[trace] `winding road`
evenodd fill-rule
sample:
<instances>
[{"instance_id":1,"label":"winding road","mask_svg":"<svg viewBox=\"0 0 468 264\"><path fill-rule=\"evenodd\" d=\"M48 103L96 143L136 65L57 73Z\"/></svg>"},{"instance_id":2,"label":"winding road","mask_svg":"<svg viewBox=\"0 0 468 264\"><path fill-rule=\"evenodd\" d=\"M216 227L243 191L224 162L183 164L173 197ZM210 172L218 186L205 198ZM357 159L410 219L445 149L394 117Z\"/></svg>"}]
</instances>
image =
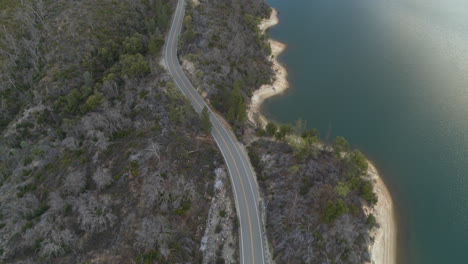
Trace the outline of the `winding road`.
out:
<instances>
[{"instance_id":1,"label":"winding road","mask_svg":"<svg viewBox=\"0 0 468 264\"><path fill-rule=\"evenodd\" d=\"M165 63L176 84L183 94L188 97L197 112L201 112L204 106L207 106L210 111L210 117L213 127L211 132L224 158L228 168L234 192L234 196L239 224L240 263L265 264L265 256L261 222L259 210L259 194L254 172L250 163L248 157L243 148L229 128L225 126L220 117L213 112L198 93L185 75L179 63L177 54L178 38L181 32L185 10L185 0L179 0L175 12L164 50Z\"/></svg>"}]
</instances>

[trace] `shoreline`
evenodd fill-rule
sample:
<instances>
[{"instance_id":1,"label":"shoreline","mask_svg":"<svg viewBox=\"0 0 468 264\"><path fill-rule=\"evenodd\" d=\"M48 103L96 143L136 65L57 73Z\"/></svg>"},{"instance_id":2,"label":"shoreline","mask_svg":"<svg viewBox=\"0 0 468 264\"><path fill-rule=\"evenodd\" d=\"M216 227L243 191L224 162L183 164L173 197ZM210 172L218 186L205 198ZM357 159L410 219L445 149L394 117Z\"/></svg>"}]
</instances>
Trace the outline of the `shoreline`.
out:
<instances>
[{"instance_id":1,"label":"shoreline","mask_svg":"<svg viewBox=\"0 0 468 264\"><path fill-rule=\"evenodd\" d=\"M287 78L287 70L277 59L280 54L286 49L286 44L277 41L270 38L268 40L271 46L272 54L269 59L273 62L272 68L275 73L273 84L265 84L253 93L248 109L247 114L249 121L257 125L264 127L268 122L265 116L261 113L260 109L261 105L266 99L281 94L290 87ZM259 29L264 33L270 28L278 24L279 23L277 11L273 8L269 19L263 19L259 25Z\"/></svg>"},{"instance_id":2,"label":"shoreline","mask_svg":"<svg viewBox=\"0 0 468 264\"><path fill-rule=\"evenodd\" d=\"M389 191L374 165L368 160L369 167L368 174L374 185L374 189L378 197L378 201L374 208L364 208L366 215L373 214L376 218L379 227L371 232L371 236L374 237L374 243L369 246L369 250L372 264L396 264L397 252L397 229L394 204ZM260 111L261 104L267 99L281 94L289 88L289 84L287 78L287 70L277 59L280 54L285 50L286 44L277 41L270 38L269 41L271 46L272 52L270 59L273 63L272 68L275 72L274 80L272 84L265 84L253 93L247 114L250 122L261 127L265 127L268 121L264 115ZM264 33L270 28L279 23L277 11L273 7L270 18L262 20L258 28Z\"/></svg>"},{"instance_id":3,"label":"shoreline","mask_svg":"<svg viewBox=\"0 0 468 264\"><path fill-rule=\"evenodd\" d=\"M368 174L374 185L374 190L378 197L378 201L374 208L365 208L366 215L372 213L375 217L379 226L379 227L371 232L371 236L374 236L374 243L369 248L371 255L371 263L380 264L396 264L397 254L397 227L395 209L389 190L383 181L376 168L369 160L368 163L369 167L368 170Z\"/></svg>"}]
</instances>

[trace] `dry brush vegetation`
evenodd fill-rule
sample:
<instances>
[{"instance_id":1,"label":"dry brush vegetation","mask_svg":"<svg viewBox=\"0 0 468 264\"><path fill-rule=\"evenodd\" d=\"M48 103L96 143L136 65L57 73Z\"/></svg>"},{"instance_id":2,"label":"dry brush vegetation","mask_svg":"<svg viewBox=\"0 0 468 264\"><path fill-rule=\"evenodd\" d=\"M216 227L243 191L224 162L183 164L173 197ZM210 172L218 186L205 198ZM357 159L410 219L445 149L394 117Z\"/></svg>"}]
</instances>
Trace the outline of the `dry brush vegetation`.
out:
<instances>
[{"instance_id":1,"label":"dry brush vegetation","mask_svg":"<svg viewBox=\"0 0 468 264\"><path fill-rule=\"evenodd\" d=\"M24 0L20 1L1 1L0 6L1 33L0 48L0 130L2 134L0 148L0 262L15 263L167 263L196 262L201 260L200 242L208 216L209 202L213 195L215 170L223 166L222 159L211 137L202 131L200 118L172 83L170 77L159 65L160 53L175 1L159 0L84 0L74 1Z\"/></svg>"},{"instance_id":2,"label":"dry brush vegetation","mask_svg":"<svg viewBox=\"0 0 468 264\"><path fill-rule=\"evenodd\" d=\"M266 204L266 226L268 238L273 250L275 263L367 263L370 259L369 245L373 244L372 229L378 227L374 217L365 213L363 208L374 206L377 202L373 187L367 176L367 160L358 150L350 151L348 142L340 137L330 146L319 143L317 130L303 131L300 121L296 127L284 125L279 129L272 122L267 126L267 130L260 133L262 137L249 145L249 155L256 170L262 195Z\"/></svg>"}]
</instances>

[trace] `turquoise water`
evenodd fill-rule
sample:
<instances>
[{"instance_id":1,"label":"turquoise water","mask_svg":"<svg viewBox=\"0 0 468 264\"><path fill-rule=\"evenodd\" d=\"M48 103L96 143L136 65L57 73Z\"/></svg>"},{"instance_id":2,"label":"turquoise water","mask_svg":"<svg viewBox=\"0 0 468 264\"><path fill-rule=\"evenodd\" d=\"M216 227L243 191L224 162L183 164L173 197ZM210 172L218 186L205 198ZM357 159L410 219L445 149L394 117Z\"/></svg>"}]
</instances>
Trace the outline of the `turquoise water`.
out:
<instances>
[{"instance_id":1,"label":"turquoise water","mask_svg":"<svg viewBox=\"0 0 468 264\"><path fill-rule=\"evenodd\" d=\"M331 140L338 135L346 137L354 147L361 149L377 166L389 188L396 203L399 225L401 263L418 264L468 263L468 63L468 2L459 0L385 0L267 0L279 13L280 24L269 31L272 37L285 43L289 46L280 58L288 70L291 89L284 95L267 100L262 108L268 118L281 122L293 122L300 117L308 121L308 126L318 128L324 138Z\"/></svg>"}]
</instances>

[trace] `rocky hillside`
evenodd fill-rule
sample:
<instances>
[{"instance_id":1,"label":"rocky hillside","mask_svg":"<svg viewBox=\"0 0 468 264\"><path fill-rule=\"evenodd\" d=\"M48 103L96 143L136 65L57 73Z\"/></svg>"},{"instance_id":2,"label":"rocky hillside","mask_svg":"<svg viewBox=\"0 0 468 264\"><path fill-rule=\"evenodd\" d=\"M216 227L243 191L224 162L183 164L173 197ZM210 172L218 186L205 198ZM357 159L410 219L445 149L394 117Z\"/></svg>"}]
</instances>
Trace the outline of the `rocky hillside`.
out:
<instances>
[{"instance_id":1,"label":"rocky hillside","mask_svg":"<svg viewBox=\"0 0 468 264\"><path fill-rule=\"evenodd\" d=\"M249 155L256 170L261 192L266 204L266 226L268 238L273 250L273 258L276 263L366 263L371 259L368 246L372 244L371 230L376 227L375 217L364 213L364 208L374 206L377 201L373 186L367 177L367 159L357 150L350 152L348 143L342 138L338 138L331 147L318 142L317 132L313 130L298 134L288 125L277 131L275 125L269 124L262 137L249 146ZM276 140L268 136L275 135Z\"/></svg>"},{"instance_id":2,"label":"rocky hillside","mask_svg":"<svg viewBox=\"0 0 468 264\"><path fill-rule=\"evenodd\" d=\"M219 192L219 187L229 188L228 183L215 187L215 171L222 171L223 161L211 136L202 131L199 116L171 82L171 78L158 63L175 1L161 0L86 0L72 1L22 0L0 1L0 132L0 263L199 263L203 258L201 248L211 199ZM232 236L235 211L220 204L216 207L231 224L226 232ZM211 261L224 258L223 248L221 243ZM209 224L221 230L225 227L215 222ZM237 248L236 241L231 239L232 247Z\"/></svg>"}]
</instances>

